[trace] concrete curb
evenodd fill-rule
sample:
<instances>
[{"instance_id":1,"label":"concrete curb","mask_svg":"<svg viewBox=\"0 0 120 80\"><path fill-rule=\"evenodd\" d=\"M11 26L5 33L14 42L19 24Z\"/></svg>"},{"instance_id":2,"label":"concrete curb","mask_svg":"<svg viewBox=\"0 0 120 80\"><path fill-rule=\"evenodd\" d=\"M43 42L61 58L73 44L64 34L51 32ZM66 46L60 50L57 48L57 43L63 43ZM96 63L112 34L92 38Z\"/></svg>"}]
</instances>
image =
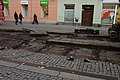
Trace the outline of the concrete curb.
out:
<instances>
[{"instance_id":1,"label":"concrete curb","mask_svg":"<svg viewBox=\"0 0 120 80\"><path fill-rule=\"evenodd\" d=\"M59 38L54 38L56 39L50 39L46 41L49 43L55 43L68 44L79 45L89 47L89 46L96 47L102 47L100 48L104 47L106 49L112 48L112 50L115 50L120 51L120 43L116 42L114 43L106 41L92 40L87 40L75 39L61 38L63 39Z\"/></svg>"}]
</instances>

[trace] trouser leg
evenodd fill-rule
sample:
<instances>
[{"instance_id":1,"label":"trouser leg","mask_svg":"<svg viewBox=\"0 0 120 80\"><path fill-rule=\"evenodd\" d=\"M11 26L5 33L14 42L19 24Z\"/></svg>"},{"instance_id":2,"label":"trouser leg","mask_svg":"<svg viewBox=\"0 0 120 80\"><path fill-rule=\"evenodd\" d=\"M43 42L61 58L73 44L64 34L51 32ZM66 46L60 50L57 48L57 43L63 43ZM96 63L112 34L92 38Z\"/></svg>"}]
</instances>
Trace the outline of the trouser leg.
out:
<instances>
[{"instance_id":1,"label":"trouser leg","mask_svg":"<svg viewBox=\"0 0 120 80\"><path fill-rule=\"evenodd\" d=\"M22 21L21 18L19 23L22 24Z\"/></svg>"},{"instance_id":2,"label":"trouser leg","mask_svg":"<svg viewBox=\"0 0 120 80\"><path fill-rule=\"evenodd\" d=\"M38 24L38 20L36 20L37 25Z\"/></svg>"},{"instance_id":3,"label":"trouser leg","mask_svg":"<svg viewBox=\"0 0 120 80\"><path fill-rule=\"evenodd\" d=\"M32 23L33 25L34 23L34 19Z\"/></svg>"},{"instance_id":4,"label":"trouser leg","mask_svg":"<svg viewBox=\"0 0 120 80\"><path fill-rule=\"evenodd\" d=\"M17 26L17 21L15 19L15 23Z\"/></svg>"},{"instance_id":5,"label":"trouser leg","mask_svg":"<svg viewBox=\"0 0 120 80\"><path fill-rule=\"evenodd\" d=\"M38 21L37 19L37 23L38 25Z\"/></svg>"}]
</instances>

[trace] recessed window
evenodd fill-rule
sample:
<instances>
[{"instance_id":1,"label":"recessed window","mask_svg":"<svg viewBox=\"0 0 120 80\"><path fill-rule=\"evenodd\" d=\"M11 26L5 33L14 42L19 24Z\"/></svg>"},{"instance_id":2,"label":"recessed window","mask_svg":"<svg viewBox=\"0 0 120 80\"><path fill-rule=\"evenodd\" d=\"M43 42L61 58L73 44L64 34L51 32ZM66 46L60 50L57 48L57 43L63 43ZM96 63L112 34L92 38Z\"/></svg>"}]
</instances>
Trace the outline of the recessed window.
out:
<instances>
[{"instance_id":1,"label":"recessed window","mask_svg":"<svg viewBox=\"0 0 120 80\"><path fill-rule=\"evenodd\" d=\"M42 7L42 18L47 18L48 16L48 4L44 4L40 6Z\"/></svg>"},{"instance_id":2,"label":"recessed window","mask_svg":"<svg viewBox=\"0 0 120 80\"><path fill-rule=\"evenodd\" d=\"M4 15L7 16L9 15L9 8L7 4L4 4Z\"/></svg>"},{"instance_id":3,"label":"recessed window","mask_svg":"<svg viewBox=\"0 0 120 80\"><path fill-rule=\"evenodd\" d=\"M22 5L22 12L23 16L28 16L28 5Z\"/></svg>"},{"instance_id":4,"label":"recessed window","mask_svg":"<svg viewBox=\"0 0 120 80\"><path fill-rule=\"evenodd\" d=\"M64 4L65 8L64 13L64 21L69 22L73 22L74 20L74 8L75 4Z\"/></svg>"}]
</instances>

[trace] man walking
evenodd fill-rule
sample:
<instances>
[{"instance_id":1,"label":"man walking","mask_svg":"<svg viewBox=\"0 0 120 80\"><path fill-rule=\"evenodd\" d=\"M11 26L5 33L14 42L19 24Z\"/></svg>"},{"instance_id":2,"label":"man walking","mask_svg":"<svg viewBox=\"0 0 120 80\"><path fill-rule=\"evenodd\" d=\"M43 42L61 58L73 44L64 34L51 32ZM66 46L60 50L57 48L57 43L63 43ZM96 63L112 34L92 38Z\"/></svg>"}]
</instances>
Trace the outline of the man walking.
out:
<instances>
[{"instance_id":1,"label":"man walking","mask_svg":"<svg viewBox=\"0 0 120 80\"><path fill-rule=\"evenodd\" d=\"M18 15L16 11L15 10L14 17L16 26L18 22Z\"/></svg>"}]
</instances>

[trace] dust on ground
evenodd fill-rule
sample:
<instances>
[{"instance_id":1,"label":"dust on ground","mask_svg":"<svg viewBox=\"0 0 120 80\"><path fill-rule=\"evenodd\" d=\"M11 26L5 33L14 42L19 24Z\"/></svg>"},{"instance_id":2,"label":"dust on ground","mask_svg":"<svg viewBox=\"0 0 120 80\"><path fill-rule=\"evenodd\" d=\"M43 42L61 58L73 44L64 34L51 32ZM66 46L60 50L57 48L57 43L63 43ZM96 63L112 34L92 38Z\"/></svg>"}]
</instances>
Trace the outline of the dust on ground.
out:
<instances>
[{"instance_id":1,"label":"dust on ground","mask_svg":"<svg viewBox=\"0 0 120 80\"><path fill-rule=\"evenodd\" d=\"M47 36L39 36L41 37L35 36L29 36L31 35L27 32L9 32L1 31L0 34L0 48L1 50L8 49L22 49L27 50L32 52L48 54L52 54L66 56L73 56L74 58L85 57L83 58L96 59L97 57L97 60L107 61L115 63L119 63L120 61L119 56L120 58L120 52L116 51L111 51L111 48L110 50L98 49L91 48L87 47L88 48L79 46L78 45L64 44L47 43L46 41L49 39L56 38L54 37L59 37L63 38L62 37L82 39L91 39L105 40L109 41L109 39L101 38L95 38L91 37L91 38L89 36L89 38L82 35L81 37L75 36L71 34L70 35L54 34L50 34ZM96 55L97 52L98 55ZM95 56L94 54L95 53Z\"/></svg>"}]
</instances>

